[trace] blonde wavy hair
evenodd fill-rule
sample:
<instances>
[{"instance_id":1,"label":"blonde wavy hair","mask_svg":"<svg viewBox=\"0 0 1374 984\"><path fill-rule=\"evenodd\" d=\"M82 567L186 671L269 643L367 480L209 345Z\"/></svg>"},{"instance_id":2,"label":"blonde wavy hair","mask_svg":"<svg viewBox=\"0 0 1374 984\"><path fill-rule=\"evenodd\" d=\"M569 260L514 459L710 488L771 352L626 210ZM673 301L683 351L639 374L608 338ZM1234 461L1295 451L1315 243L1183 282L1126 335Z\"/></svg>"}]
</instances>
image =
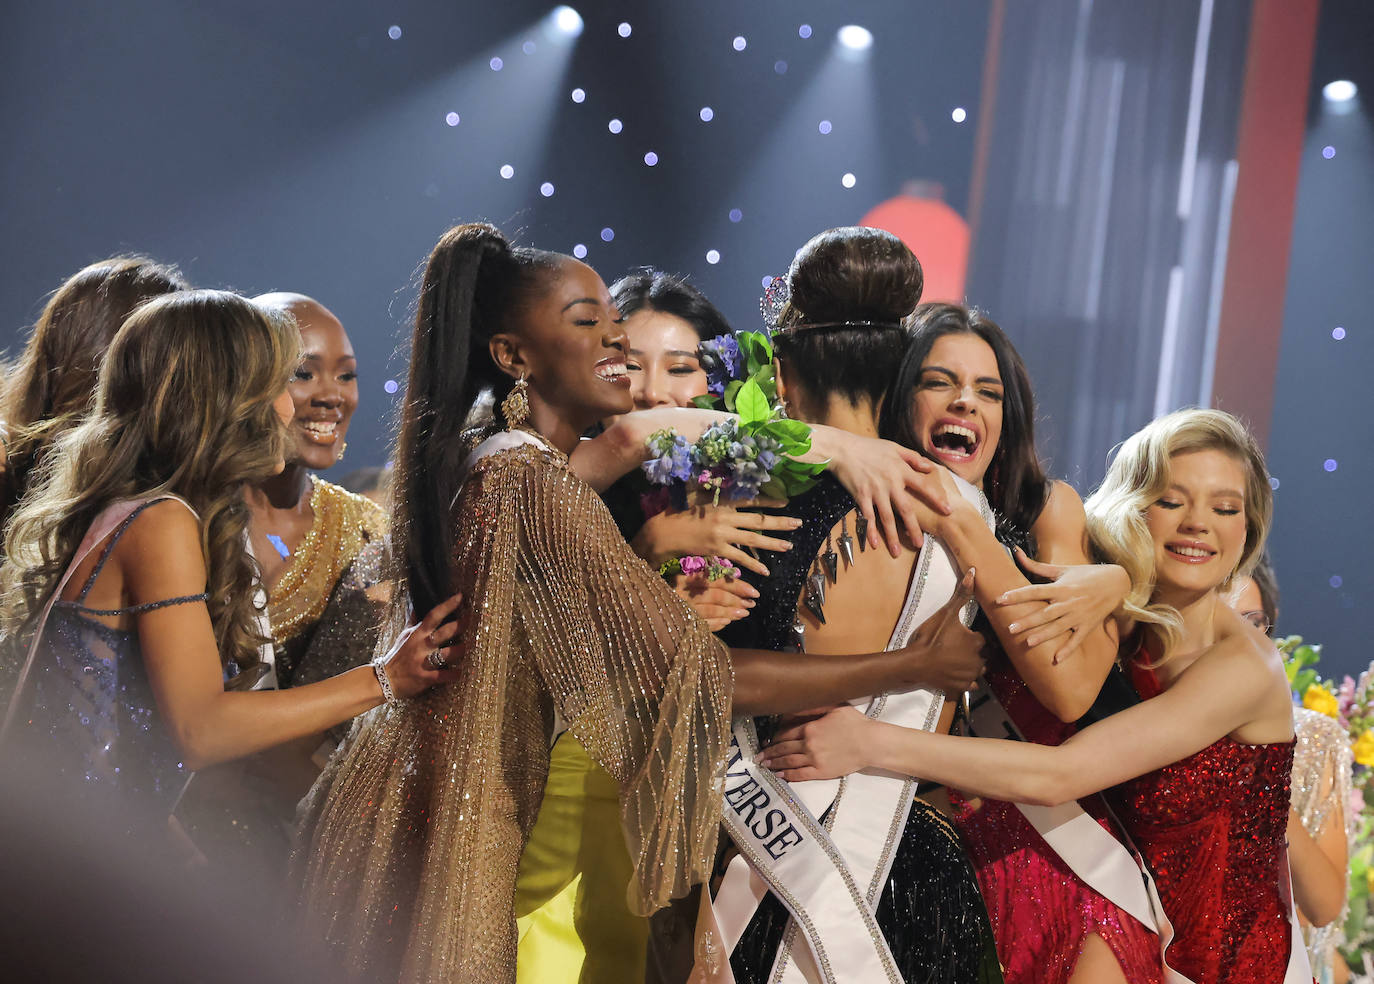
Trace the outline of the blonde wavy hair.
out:
<instances>
[{"instance_id":1,"label":"blonde wavy hair","mask_svg":"<svg viewBox=\"0 0 1374 984\"><path fill-rule=\"evenodd\" d=\"M286 429L272 406L299 363L299 337L294 322L264 310L241 296L223 291L199 290L174 293L150 301L131 314L113 338L99 373L94 407L83 421L59 437L39 463L5 533L6 560L0 568L0 632L8 636L26 633L54 590L94 519L114 502L168 491L184 499L199 513L210 613L222 662L241 672L259 663L256 594L259 569L245 548L249 514L242 487L278 472L287 446Z\"/></svg>"},{"instance_id":2,"label":"blonde wavy hair","mask_svg":"<svg viewBox=\"0 0 1374 984\"><path fill-rule=\"evenodd\" d=\"M1262 554L1272 518L1272 491L1264 457L1253 437L1239 420L1226 412L1208 409L1185 409L1157 418L1122 444L1100 487L1086 501L1087 529L1095 556L1101 562L1117 564L1127 571L1132 586L1122 608L1135 620L1152 626L1164 643L1163 659L1169 658L1183 632L1181 616L1173 606L1151 601L1156 585L1155 546L1145 519L1146 510L1166 492L1170 485L1171 459L1178 454L1207 450L1219 451L1233 458L1246 472L1245 502L1246 540L1240 561L1223 585L1254 568Z\"/></svg>"}]
</instances>

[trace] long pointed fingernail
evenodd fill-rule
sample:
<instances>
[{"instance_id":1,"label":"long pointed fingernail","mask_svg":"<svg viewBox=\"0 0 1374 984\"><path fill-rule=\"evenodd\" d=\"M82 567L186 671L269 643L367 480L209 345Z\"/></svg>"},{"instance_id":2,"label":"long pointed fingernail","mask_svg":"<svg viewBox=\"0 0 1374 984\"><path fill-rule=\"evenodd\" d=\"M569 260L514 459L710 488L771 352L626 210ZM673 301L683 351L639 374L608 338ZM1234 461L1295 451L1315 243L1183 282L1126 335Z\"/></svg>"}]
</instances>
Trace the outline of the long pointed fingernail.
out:
<instances>
[{"instance_id":1,"label":"long pointed fingernail","mask_svg":"<svg viewBox=\"0 0 1374 984\"><path fill-rule=\"evenodd\" d=\"M741 619L746 618L749 612L745 609L741 608L735 610L735 619Z\"/></svg>"},{"instance_id":2,"label":"long pointed fingernail","mask_svg":"<svg viewBox=\"0 0 1374 984\"><path fill-rule=\"evenodd\" d=\"M746 590L748 597L756 599L760 597L759 591L746 582L742 582L742 585Z\"/></svg>"}]
</instances>

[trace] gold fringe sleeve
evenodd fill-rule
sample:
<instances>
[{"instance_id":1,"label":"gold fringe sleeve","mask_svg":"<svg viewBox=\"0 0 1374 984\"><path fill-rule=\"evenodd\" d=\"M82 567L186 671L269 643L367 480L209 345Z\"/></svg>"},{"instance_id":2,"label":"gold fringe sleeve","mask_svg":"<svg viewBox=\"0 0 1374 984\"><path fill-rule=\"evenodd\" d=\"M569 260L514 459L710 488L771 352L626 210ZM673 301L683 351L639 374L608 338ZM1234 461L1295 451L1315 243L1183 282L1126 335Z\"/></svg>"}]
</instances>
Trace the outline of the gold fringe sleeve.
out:
<instances>
[{"instance_id":1,"label":"gold fringe sleeve","mask_svg":"<svg viewBox=\"0 0 1374 984\"><path fill-rule=\"evenodd\" d=\"M360 721L344 752L335 758L306 803L298 874L312 929L344 951L350 971L369 979L420 981L514 981L514 885L519 856L536 816L548 767L548 746L556 711L621 786L623 824L636 874L627 892L633 909L646 914L708 875L714 854L730 709L731 673L728 652L665 584L630 551L598 497L548 452L530 447L496 453L478 463L454 506L459 535L454 584L467 598L462 679L395 708L380 708Z\"/></svg>"}]
</instances>

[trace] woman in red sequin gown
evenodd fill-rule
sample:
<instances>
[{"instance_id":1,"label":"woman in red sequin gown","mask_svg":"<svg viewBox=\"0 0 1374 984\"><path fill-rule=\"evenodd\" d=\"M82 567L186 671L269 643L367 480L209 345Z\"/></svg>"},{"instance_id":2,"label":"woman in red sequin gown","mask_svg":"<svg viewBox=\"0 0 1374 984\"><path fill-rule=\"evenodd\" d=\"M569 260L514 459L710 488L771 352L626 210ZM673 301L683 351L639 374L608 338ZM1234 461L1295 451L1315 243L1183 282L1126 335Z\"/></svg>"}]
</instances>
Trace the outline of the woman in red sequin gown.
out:
<instances>
[{"instance_id":1,"label":"woman in red sequin gown","mask_svg":"<svg viewBox=\"0 0 1374 984\"><path fill-rule=\"evenodd\" d=\"M985 678L1022 734L1030 741L1056 746L1074 732L1072 723L1087 711L1113 664L1118 646L1101 626L1130 585L1119 567L1086 567L1084 510L1078 495L1068 484L1046 480L1036 457L1033 432L1034 408L1029 377L1016 350L999 326L977 312L949 303L918 307L917 329L893 392L909 396L894 401L888 437L924 452L983 490L1000 518L997 539L971 521L958 529L968 565L977 566L977 596L1003 648L990 659ZM1012 803L985 799L977 808L959 801L954 818L973 861L990 917L1007 984L1067 984L1115 982L1156 984L1161 974L1158 939L1151 930L1078 879ZM1046 626L1041 619L1056 614L1039 604L997 605L1000 594L1028 583L997 540L1022 546L1045 562L1072 566L1079 600L1075 620ZM1106 817L1104 805L1094 796L1081 804L1094 818Z\"/></svg>"},{"instance_id":2,"label":"woman in red sequin gown","mask_svg":"<svg viewBox=\"0 0 1374 984\"><path fill-rule=\"evenodd\" d=\"M804 734L781 734L767 761L790 781L841 775L864 768L889 769L948 783L997 799L1052 805L1105 789L1152 872L1176 936L1166 955L1170 967L1197 984L1276 984L1286 978L1292 939L1285 844L1294 731L1287 679L1273 644L1227 607L1220 593L1237 571L1247 570L1261 553L1273 504L1262 456L1238 420L1218 411L1191 409L1160 418L1126 442L1098 492L1088 500L1089 529L1096 551L1129 571L1133 588L1124 606L1134 641L1128 663L1144 701L1070 737L1059 746L910 732L839 710L811 723ZM1300 947L1290 955L1299 968L1306 958Z\"/></svg>"}]
</instances>

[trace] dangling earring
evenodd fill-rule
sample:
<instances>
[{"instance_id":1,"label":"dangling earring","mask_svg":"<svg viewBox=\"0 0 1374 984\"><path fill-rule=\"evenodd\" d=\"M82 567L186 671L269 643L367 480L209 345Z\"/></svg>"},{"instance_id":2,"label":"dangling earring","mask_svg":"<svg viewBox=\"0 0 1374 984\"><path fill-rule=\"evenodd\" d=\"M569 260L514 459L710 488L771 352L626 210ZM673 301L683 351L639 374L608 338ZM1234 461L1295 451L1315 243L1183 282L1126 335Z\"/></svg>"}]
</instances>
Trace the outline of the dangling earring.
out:
<instances>
[{"instance_id":1,"label":"dangling earring","mask_svg":"<svg viewBox=\"0 0 1374 984\"><path fill-rule=\"evenodd\" d=\"M345 441L340 447L336 458L336 462L342 461L347 449L347 445Z\"/></svg>"},{"instance_id":2,"label":"dangling earring","mask_svg":"<svg viewBox=\"0 0 1374 984\"><path fill-rule=\"evenodd\" d=\"M777 404L776 411L778 417L784 419L788 419L788 407L786 399L780 399Z\"/></svg>"},{"instance_id":3,"label":"dangling earring","mask_svg":"<svg viewBox=\"0 0 1374 984\"><path fill-rule=\"evenodd\" d=\"M528 388L524 371L519 378L501 404L501 411L508 428L513 429L525 426L529 418L530 410L527 393Z\"/></svg>"}]
</instances>

